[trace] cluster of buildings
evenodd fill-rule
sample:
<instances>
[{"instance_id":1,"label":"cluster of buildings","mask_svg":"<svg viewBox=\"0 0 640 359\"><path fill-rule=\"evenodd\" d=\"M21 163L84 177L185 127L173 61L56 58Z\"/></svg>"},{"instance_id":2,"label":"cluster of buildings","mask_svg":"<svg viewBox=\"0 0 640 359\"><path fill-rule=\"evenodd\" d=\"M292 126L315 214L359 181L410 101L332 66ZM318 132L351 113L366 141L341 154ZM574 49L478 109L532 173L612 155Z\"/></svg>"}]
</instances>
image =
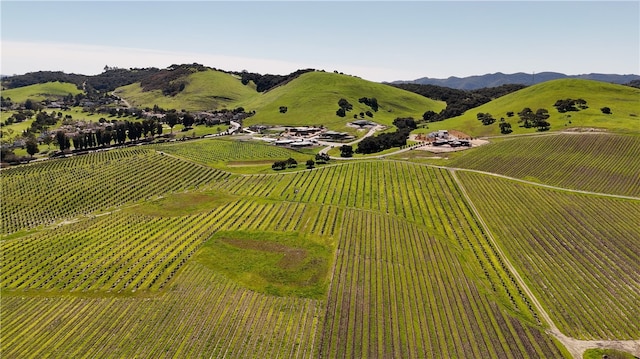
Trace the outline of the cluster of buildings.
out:
<instances>
[{"instance_id":1,"label":"cluster of buildings","mask_svg":"<svg viewBox=\"0 0 640 359\"><path fill-rule=\"evenodd\" d=\"M458 147L462 146L471 147L471 142L468 140L459 139L456 137L449 134L448 130L437 130L439 131L432 132L427 135L427 141L431 142L432 146L439 146L448 145L451 147Z\"/></svg>"}]
</instances>

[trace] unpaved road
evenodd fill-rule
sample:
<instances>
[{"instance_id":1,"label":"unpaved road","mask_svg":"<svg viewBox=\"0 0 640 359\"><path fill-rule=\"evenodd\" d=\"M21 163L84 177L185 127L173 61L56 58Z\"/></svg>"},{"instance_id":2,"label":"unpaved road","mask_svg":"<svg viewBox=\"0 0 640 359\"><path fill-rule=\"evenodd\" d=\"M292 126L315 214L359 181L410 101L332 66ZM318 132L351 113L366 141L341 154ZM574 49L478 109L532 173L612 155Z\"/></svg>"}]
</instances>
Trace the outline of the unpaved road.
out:
<instances>
[{"instance_id":1,"label":"unpaved road","mask_svg":"<svg viewBox=\"0 0 640 359\"><path fill-rule=\"evenodd\" d=\"M449 169L450 173L461 190L462 194L487 235L489 239L508 269L529 298L544 321L548 324L549 328L547 332L552 335L563 344L575 359L582 359L585 350L593 348L597 348L616 349L631 353L636 356L640 356L640 340L635 340L621 341L615 340L611 341L603 340L580 340L567 336L560 332L556 325L535 296L526 284L515 268L504 254L501 248L497 243L491 232L472 201L468 195L465 188L455 173L457 169Z\"/></svg>"}]
</instances>

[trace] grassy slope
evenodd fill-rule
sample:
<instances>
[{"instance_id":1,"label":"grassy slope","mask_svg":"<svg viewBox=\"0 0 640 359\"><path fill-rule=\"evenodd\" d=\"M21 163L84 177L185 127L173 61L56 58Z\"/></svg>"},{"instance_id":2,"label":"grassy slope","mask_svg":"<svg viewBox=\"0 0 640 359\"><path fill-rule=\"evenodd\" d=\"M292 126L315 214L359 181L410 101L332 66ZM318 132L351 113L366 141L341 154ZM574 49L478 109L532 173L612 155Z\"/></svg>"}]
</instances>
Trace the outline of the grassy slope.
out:
<instances>
[{"instance_id":1,"label":"grassy slope","mask_svg":"<svg viewBox=\"0 0 640 359\"><path fill-rule=\"evenodd\" d=\"M117 89L116 93L127 100L132 106L145 107L152 107L156 105L166 109L184 109L189 111L204 110L211 110L227 108L232 109L236 107L238 101L257 96L255 88L249 85L245 86L234 76L218 71L211 70L192 74L188 78L188 83L182 92L173 97L166 97L158 90L143 92L139 83L124 86Z\"/></svg>"},{"instance_id":2,"label":"grassy slope","mask_svg":"<svg viewBox=\"0 0 640 359\"><path fill-rule=\"evenodd\" d=\"M555 80L532 86L499 98L488 103L468 111L463 115L440 122L430 124L427 132L439 129L457 129L465 132L473 136L481 136L500 135L498 123L502 116L512 124L513 134L532 133L537 131L533 128L528 130L519 126L517 113L527 106L535 111L539 108L544 108L548 110L550 115L551 131L556 131L574 127L588 127L601 128L619 132L640 132L640 89L596 81L576 79ZM553 105L557 100L568 98L576 99L581 98L587 101L588 109L569 113L559 113ZM476 116L479 112L492 114L497 121L493 125L483 126ZM605 106L610 107L613 112L609 115L603 114L600 109ZM514 116L510 118L505 114L509 111L514 111Z\"/></svg>"},{"instance_id":3,"label":"grassy slope","mask_svg":"<svg viewBox=\"0 0 640 359\"><path fill-rule=\"evenodd\" d=\"M280 125L323 125L336 130L348 131L346 123L353 119L353 115L370 110L368 106L358 103L360 97L376 97L381 108L374 114L373 121L389 125L398 117L409 117L420 118L426 110L440 111L445 106L444 102L434 101L412 93L389 86L356 78L351 76L320 72L307 73L288 83L265 93L257 93L252 85L243 86L237 78L221 72L207 71L191 75L184 91L174 97L165 97L159 91L142 92L139 83L118 88L117 93L135 106L152 107L156 104L163 108L172 108L190 110L206 110L226 108L244 107L248 111L255 110L257 114L246 121L246 125L257 124ZM345 98L355 107L343 118L335 115L339 98ZM279 113L279 106L287 106L288 112L284 114Z\"/></svg>"},{"instance_id":4,"label":"grassy slope","mask_svg":"<svg viewBox=\"0 0 640 359\"><path fill-rule=\"evenodd\" d=\"M364 80L351 76L321 72L312 72L304 74L287 84L274 89L241 103L244 108L250 110L256 110L256 115L247 120L245 124L290 125L322 125L335 130L348 131L346 123L353 120L353 115L372 110L367 106L358 102L359 97L375 97L379 104L379 111L374 113L373 118L364 118L383 124L390 125L396 117L409 117L420 118L425 111L430 110L438 112L445 106L444 102L435 101L415 94L386 85ZM353 110L347 113L347 117L337 117L338 101L342 98L347 99L353 106ZM284 114L279 112L279 106L286 106L289 110Z\"/></svg>"},{"instance_id":5,"label":"grassy slope","mask_svg":"<svg viewBox=\"0 0 640 359\"><path fill-rule=\"evenodd\" d=\"M47 83L31 85L13 89L5 90L2 91L2 96L6 98L9 97L15 103L25 102L27 99L31 99L35 101L41 101L47 99L58 99L69 94L70 93L74 95L84 92L78 89L74 84L58 82L49 82Z\"/></svg>"}]
</instances>

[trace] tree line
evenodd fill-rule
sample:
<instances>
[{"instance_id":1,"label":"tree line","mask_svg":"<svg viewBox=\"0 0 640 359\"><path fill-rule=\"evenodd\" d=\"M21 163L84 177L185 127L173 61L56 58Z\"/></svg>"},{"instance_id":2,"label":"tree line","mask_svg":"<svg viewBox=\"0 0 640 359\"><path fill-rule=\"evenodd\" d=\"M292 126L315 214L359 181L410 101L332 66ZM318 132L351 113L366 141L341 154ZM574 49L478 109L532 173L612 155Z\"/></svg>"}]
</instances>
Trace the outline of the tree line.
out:
<instances>
[{"instance_id":1,"label":"tree line","mask_svg":"<svg viewBox=\"0 0 640 359\"><path fill-rule=\"evenodd\" d=\"M409 137L411 131L417 128L417 124L413 118L397 118L393 121L393 125L396 127L396 131L392 133L383 133L375 136L367 137L360 141L355 152L361 154L367 154L376 153L391 148L405 146Z\"/></svg>"},{"instance_id":2,"label":"tree line","mask_svg":"<svg viewBox=\"0 0 640 359\"><path fill-rule=\"evenodd\" d=\"M392 86L416 93L435 100L445 101L447 105L443 110L438 113L431 111L426 111L423 115L424 122L434 122L443 120L461 115L468 110L489 102L494 99L519 90L525 88L525 85L511 84L496 87L479 89L470 91L454 89L435 85L407 84L393 84Z\"/></svg>"}]
</instances>

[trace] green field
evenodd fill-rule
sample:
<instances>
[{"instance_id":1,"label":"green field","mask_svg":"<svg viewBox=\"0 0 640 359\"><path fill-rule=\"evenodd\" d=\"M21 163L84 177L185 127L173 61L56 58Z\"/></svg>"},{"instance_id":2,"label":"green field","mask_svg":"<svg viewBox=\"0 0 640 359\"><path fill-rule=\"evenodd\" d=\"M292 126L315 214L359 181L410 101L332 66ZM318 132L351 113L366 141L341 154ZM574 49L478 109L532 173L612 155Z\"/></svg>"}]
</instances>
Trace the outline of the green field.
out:
<instances>
[{"instance_id":1,"label":"green field","mask_svg":"<svg viewBox=\"0 0 640 359\"><path fill-rule=\"evenodd\" d=\"M271 166L276 161L283 161L293 157L297 162L297 169L304 169L306 161L315 157L313 155L273 145L262 141L250 140L239 141L222 137L224 138L206 139L184 143L178 142L153 146L157 150L192 161L221 169L229 169L237 173L273 173ZM294 169L286 169L285 171Z\"/></svg>"},{"instance_id":2,"label":"green field","mask_svg":"<svg viewBox=\"0 0 640 359\"><path fill-rule=\"evenodd\" d=\"M608 340L640 340L640 291L640 227L639 136L611 131L604 133L550 133L492 139L490 144L430 160L431 153L416 149L383 159L361 158L334 160L310 170L303 163L315 155L312 149L294 151L237 135L106 150L1 169L0 190L0 350L3 358L278 358L560 358L623 357ZM441 108L439 103L346 75L312 72L260 95L229 75L210 71L195 74L185 91L210 94L227 85L238 92L224 100L211 97L172 99L190 107L220 101L214 106L253 106L257 113L245 121L269 124L315 124L320 123L342 129L347 117L334 121L337 96L347 96L357 112L365 110L358 97L377 97L381 107L372 120L389 125L394 118ZM590 107L571 116L588 116L612 87L575 81L576 92L561 97L584 95ZM633 110L619 86L621 101L608 103L616 115ZM559 96L552 82L538 95L531 86L528 99ZM294 158L298 167L279 171L271 170L272 162ZM587 99L585 88L602 93ZM287 114L278 113L278 106L288 106Z\"/></svg>"}]
</instances>

